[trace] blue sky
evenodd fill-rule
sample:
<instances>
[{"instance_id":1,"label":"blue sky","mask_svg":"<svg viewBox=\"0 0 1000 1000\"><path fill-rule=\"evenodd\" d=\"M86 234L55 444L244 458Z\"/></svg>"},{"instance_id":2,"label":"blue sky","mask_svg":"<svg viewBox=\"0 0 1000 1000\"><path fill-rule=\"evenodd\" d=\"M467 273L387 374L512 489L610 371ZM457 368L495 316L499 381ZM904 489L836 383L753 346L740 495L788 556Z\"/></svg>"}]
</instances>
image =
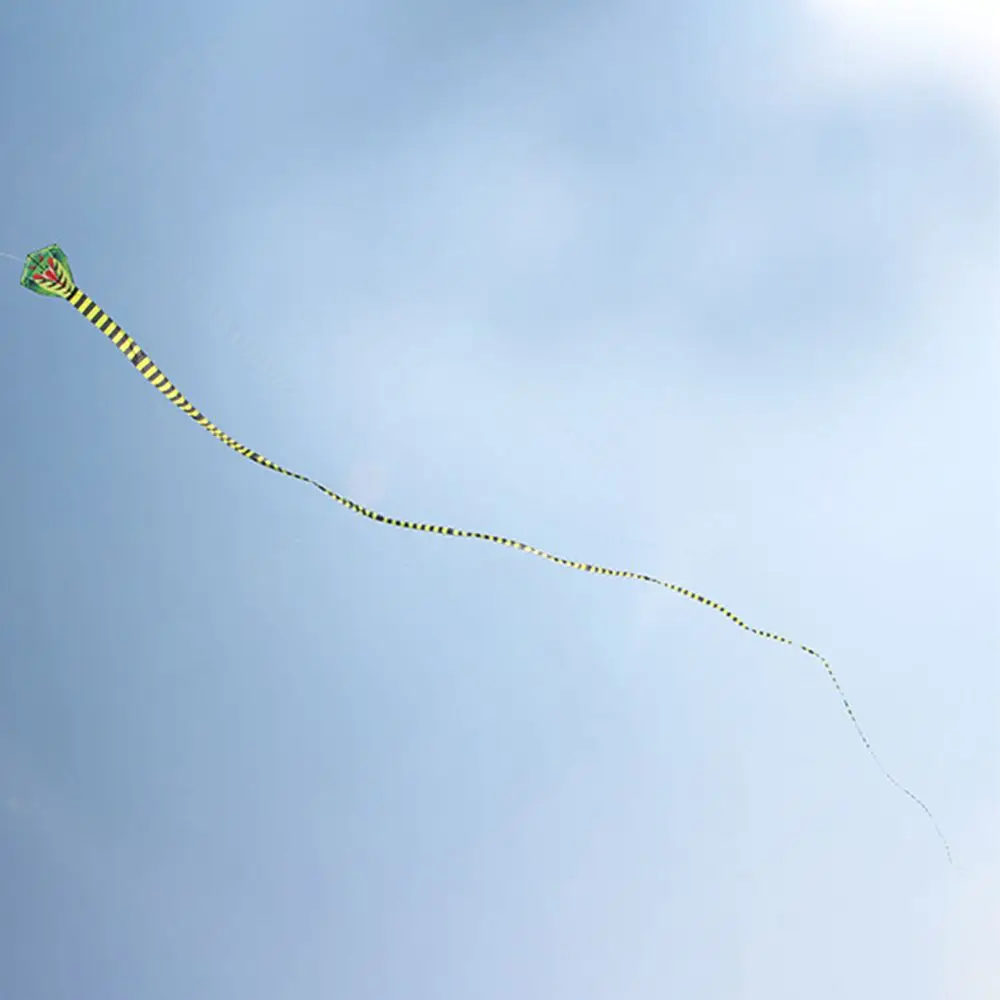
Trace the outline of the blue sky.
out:
<instances>
[{"instance_id":1,"label":"blue sky","mask_svg":"<svg viewBox=\"0 0 1000 1000\"><path fill-rule=\"evenodd\" d=\"M648 572L715 597L757 626L793 637L828 655L883 762L932 807L957 856L951 869L927 821L871 764L819 665L665 591L572 573L495 547L385 530L229 453L164 402L68 307L19 290L15 263L4 262L3 520L8 526L0 651L0 996L6 1000L327 997L349 1000L745 998L986 998L999 973L1000 811L997 408L1000 118L978 5L928 3L907 23L886 2L534 4L198 5L182 1L156 12L119 4L5 11L0 179L9 193L0 248L16 255L58 240L80 281L215 422L264 454L392 515L506 534L569 557Z\"/></svg>"}]
</instances>

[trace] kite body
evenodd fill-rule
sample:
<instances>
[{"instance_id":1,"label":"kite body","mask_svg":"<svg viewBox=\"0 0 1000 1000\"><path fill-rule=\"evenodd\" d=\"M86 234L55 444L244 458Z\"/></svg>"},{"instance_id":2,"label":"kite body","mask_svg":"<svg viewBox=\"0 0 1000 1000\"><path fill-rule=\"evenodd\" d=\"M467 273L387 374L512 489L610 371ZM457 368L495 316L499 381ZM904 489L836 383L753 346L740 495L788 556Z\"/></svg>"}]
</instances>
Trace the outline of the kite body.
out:
<instances>
[{"instance_id":1,"label":"kite body","mask_svg":"<svg viewBox=\"0 0 1000 1000\"><path fill-rule=\"evenodd\" d=\"M45 296L68 298L70 293L74 288L73 276L67 258L61 248L56 245L51 245L27 257L20 281L22 286L32 291Z\"/></svg>"},{"instance_id":2,"label":"kite body","mask_svg":"<svg viewBox=\"0 0 1000 1000\"><path fill-rule=\"evenodd\" d=\"M522 542L487 533L403 520L381 514L333 491L316 480L281 466L237 441L219 428L188 401L145 352L120 326L76 285L67 257L58 245L53 244L28 255L20 279L22 286L40 295L65 299L106 337L147 381L172 403L226 446L257 465L312 486L346 508L373 521L405 529L487 541L531 554L568 568L603 576L631 579L660 586L715 610L745 631L777 643L796 647L821 663L841 699L843 707L865 748L887 779L919 806L931 821L951 861L950 848L927 806L892 776L881 763L859 723L829 662L815 650L777 634L754 628L721 604L676 584L627 570L617 570L562 558Z\"/></svg>"}]
</instances>

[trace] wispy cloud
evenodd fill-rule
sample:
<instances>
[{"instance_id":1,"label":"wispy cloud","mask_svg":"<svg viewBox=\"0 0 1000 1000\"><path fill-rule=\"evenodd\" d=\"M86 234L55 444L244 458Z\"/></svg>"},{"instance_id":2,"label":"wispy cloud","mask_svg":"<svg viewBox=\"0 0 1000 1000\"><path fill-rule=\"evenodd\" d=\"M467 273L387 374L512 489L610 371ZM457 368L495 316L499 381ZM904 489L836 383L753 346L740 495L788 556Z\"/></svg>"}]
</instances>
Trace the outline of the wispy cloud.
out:
<instances>
[{"instance_id":1,"label":"wispy cloud","mask_svg":"<svg viewBox=\"0 0 1000 1000\"><path fill-rule=\"evenodd\" d=\"M973 104L1000 127L1000 6L987 0L816 0L800 0L813 20L822 43L811 47L822 59L814 65L839 88L847 90L863 87L888 87L908 84L923 88L925 94L937 90L949 91Z\"/></svg>"}]
</instances>

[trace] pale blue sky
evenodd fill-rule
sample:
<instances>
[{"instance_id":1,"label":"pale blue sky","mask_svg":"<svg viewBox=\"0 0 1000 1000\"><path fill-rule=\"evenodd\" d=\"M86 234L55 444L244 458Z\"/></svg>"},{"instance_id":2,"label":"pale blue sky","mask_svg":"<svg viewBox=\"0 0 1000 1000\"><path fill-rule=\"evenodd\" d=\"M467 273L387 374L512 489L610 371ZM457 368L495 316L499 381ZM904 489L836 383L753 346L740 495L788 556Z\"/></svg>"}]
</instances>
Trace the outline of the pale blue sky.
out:
<instances>
[{"instance_id":1,"label":"pale blue sky","mask_svg":"<svg viewBox=\"0 0 1000 1000\"><path fill-rule=\"evenodd\" d=\"M572 573L495 547L386 530L237 458L165 403L67 306L19 290L17 265L2 261L6 565L0 583L0 998L15 1000L312 1000L733 1000L985 1000L997 977L1000 877L998 620L998 117L964 77L904 46L894 64L794 2L471 4L180 3L16 7L0 16L4 212L0 248L17 255L58 240L80 281L215 422L270 457L392 515L506 534L569 557L658 575L721 600L752 623L814 646L830 658L882 761L933 808L957 855L952 870L922 813L884 781L858 742L820 665L662 590Z\"/></svg>"}]
</instances>

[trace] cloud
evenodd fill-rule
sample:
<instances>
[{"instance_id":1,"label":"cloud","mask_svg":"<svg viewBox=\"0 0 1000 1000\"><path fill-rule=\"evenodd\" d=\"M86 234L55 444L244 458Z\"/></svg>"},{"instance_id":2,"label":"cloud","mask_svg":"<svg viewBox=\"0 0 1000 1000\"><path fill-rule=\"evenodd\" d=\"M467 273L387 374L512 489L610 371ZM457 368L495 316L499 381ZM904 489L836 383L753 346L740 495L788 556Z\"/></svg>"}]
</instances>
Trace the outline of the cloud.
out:
<instances>
[{"instance_id":1,"label":"cloud","mask_svg":"<svg viewBox=\"0 0 1000 1000\"><path fill-rule=\"evenodd\" d=\"M1000 7L988 0L824 0L802 0L807 13L824 35L824 55L819 66L824 74L842 84L854 86L891 86L902 82L923 83L935 81L974 104L1000 124Z\"/></svg>"}]
</instances>

